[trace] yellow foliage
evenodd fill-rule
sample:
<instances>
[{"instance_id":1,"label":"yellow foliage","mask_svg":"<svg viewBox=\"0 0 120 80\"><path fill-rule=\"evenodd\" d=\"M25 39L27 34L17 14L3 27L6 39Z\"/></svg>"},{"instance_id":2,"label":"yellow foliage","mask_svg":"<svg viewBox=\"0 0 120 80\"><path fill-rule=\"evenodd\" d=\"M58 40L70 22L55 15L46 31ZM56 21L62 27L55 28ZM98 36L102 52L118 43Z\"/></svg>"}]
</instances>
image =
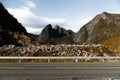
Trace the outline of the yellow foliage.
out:
<instances>
[{"instance_id":1,"label":"yellow foliage","mask_svg":"<svg viewBox=\"0 0 120 80\"><path fill-rule=\"evenodd\" d=\"M30 40L28 36L27 36L23 34L24 33L20 34L17 32L16 32L13 34L15 39L21 44L23 45L27 45L30 44Z\"/></svg>"},{"instance_id":2,"label":"yellow foliage","mask_svg":"<svg viewBox=\"0 0 120 80\"><path fill-rule=\"evenodd\" d=\"M115 52L116 52L120 51L120 37L116 37L118 36L114 37L116 36L112 37L108 39L101 44L104 46L106 46L111 49Z\"/></svg>"},{"instance_id":3,"label":"yellow foliage","mask_svg":"<svg viewBox=\"0 0 120 80\"><path fill-rule=\"evenodd\" d=\"M116 46L118 47L113 50L116 52L120 52L120 46Z\"/></svg>"}]
</instances>

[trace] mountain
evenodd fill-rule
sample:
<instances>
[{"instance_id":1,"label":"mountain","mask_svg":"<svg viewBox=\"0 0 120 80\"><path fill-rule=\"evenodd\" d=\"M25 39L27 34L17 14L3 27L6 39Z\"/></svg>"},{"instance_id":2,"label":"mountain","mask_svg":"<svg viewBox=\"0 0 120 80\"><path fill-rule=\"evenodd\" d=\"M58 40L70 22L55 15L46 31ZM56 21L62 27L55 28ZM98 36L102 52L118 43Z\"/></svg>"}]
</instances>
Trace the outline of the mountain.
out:
<instances>
[{"instance_id":1,"label":"mountain","mask_svg":"<svg viewBox=\"0 0 120 80\"><path fill-rule=\"evenodd\" d=\"M1 2L0 5L0 46L4 45L8 45L12 44L17 45L24 45L25 42L25 45L27 41L28 43L29 39L27 36L27 32L25 28L26 27L21 26L23 25L16 20L18 19L16 19L10 14L9 13L2 4Z\"/></svg>"},{"instance_id":2,"label":"mountain","mask_svg":"<svg viewBox=\"0 0 120 80\"><path fill-rule=\"evenodd\" d=\"M46 26L42 31L38 38L38 41L41 42L48 42L56 44L61 43L66 43L64 44L72 43L73 42L72 37L74 33L72 30L67 30L57 25L53 28L52 29L52 25L50 24Z\"/></svg>"},{"instance_id":3,"label":"mountain","mask_svg":"<svg viewBox=\"0 0 120 80\"><path fill-rule=\"evenodd\" d=\"M23 33L26 34L27 33L26 29L21 25L23 24L21 24L16 20L18 19L16 19L10 14L8 12L4 7L1 2L0 4L0 29L7 30L9 30L13 32Z\"/></svg>"},{"instance_id":4,"label":"mountain","mask_svg":"<svg viewBox=\"0 0 120 80\"><path fill-rule=\"evenodd\" d=\"M112 49L114 49L120 46L120 14L112 14L105 12L103 12L103 13L96 16L89 22L82 27L74 36L74 41L75 43L84 44L100 44L110 47Z\"/></svg>"}]
</instances>

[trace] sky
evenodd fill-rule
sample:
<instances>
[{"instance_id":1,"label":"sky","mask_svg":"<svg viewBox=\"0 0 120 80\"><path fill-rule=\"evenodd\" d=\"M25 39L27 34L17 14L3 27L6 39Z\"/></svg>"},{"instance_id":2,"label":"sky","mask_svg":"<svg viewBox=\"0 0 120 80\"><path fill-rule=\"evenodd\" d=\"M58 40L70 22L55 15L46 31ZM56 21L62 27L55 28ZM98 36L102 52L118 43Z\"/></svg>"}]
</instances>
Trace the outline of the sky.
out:
<instances>
[{"instance_id":1,"label":"sky","mask_svg":"<svg viewBox=\"0 0 120 80\"><path fill-rule=\"evenodd\" d=\"M115 13L120 14L120 0L0 0L0 1L5 7L9 12L11 14L21 23L22 23L25 28L26 28L28 32L36 34L40 34L41 30L47 25L50 24L54 25L52 26L58 25L64 28L74 30L72 31L76 32L84 25L92 19L97 15L103 13L101 12Z\"/></svg>"}]
</instances>

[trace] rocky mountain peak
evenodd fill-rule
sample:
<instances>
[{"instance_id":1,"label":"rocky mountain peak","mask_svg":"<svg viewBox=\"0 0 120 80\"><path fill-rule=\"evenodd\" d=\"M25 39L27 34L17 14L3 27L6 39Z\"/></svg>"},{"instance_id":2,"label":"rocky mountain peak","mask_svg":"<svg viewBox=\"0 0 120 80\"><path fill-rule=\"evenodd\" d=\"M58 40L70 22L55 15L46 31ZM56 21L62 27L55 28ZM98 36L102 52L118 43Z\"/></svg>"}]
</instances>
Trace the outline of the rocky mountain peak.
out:
<instances>
[{"instance_id":1,"label":"rocky mountain peak","mask_svg":"<svg viewBox=\"0 0 120 80\"><path fill-rule=\"evenodd\" d=\"M53 25L49 24L44 28L47 28L51 29L53 27L51 26Z\"/></svg>"},{"instance_id":2,"label":"rocky mountain peak","mask_svg":"<svg viewBox=\"0 0 120 80\"><path fill-rule=\"evenodd\" d=\"M49 24L42 30L46 32L49 31L49 33L52 29L52 26L53 25Z\"/></svg>"},{"instance_id":3,"label":"rocky mountain peak","mask_svg":"<svg viewBox=\"0 0 120 80\"><path fill-rule=\"evenodd\" d=\"M50 41L52 42L56 41L55 42L58 40L62 38L68 37L72 36L74 32L70 30L67 30L57 25L54 27L53 28L50 24L46 26L42 31L38 38L39 41L42 42ZM72 38L71 39L72 41ZM64 40L65 39L63 39L63 40Z\"/></svg>"},{"instance_id":4,"label":"rocky mountain peak","mask_svg":"<svg viewBox=\"0 0 120 80\"><path fill-rule=\"evenodd\" d=\"M109 14L110 13L104 12L103 13L98 16L100 16L105 20Z\"/></svg>"},{"instance_id":5,"label":"rocky mountain peak","mask_svg":"<svg viewBox=\"0 0 120 80\"><path fill-rule=\"evenodd\" d=\"M98 15L100 16L105 20L116 20L120 19L120 14L113 14L105 12L102 13Z\"/></svg>"},{"instance_id":6,"label":"rocky mountain peak","mask_svg":"<svg viewBox=\"0 0 120 80\"><path fill-rule=\"evenodd\" d=\"M55 25L54 29L58 30L60 27L61 26Z\"/></svg>"},{"instance_id":7,"label":"rocky mountain peak","mask_svg":"<svg viewBox=\"0 0 120 80\"><path fill-rule=\"evenodd\" d=\"M57 25L53 28L53 29L57 31L58 33L63 34L67 34L65 29L64 28Z\"/></svg>"}]
</instances>

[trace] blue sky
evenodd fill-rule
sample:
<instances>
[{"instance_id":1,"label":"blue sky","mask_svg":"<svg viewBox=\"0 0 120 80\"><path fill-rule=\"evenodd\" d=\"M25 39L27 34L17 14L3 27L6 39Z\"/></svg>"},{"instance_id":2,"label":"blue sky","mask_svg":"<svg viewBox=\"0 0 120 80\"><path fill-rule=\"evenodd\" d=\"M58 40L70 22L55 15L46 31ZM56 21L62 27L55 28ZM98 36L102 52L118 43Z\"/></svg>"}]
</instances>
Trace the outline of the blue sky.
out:
<instances>
[{"instance_id":1,"label":"blue sky","mask_svg":"<svg viewBox=\"0 0 120 80\"><path fill-rule=\"evenodd\" d=\"M7 9L13 16L17 18L20 23L21 23L26 27L27 31L32 33L39 34L41 31L47 24L58 25L67 29L71 29L76 32L85 24L98 14L101 14L102 12L117 13L119 14L120 12L120 0L0 0Z\"/></svg>"}]
</instances>

